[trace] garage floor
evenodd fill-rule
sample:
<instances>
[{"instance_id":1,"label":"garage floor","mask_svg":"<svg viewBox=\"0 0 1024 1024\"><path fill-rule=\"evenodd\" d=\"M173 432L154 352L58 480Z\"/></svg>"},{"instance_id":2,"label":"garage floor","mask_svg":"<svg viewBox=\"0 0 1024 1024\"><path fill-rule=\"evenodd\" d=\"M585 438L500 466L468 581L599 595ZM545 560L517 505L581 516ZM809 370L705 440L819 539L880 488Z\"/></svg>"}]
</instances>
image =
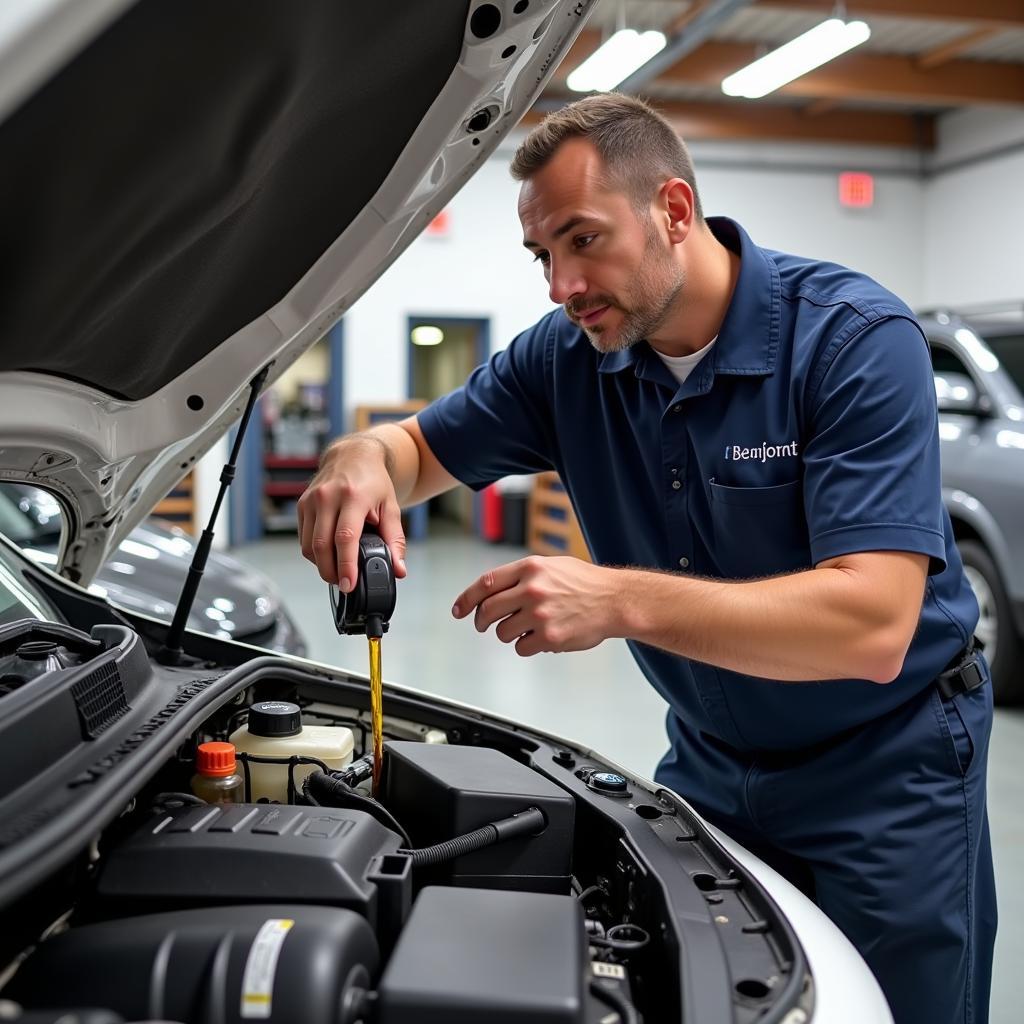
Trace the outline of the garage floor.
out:
<instances>
[{"instance_id":1,"label":"garage floor","mask_svg":"<svg viewBox=\"0 0 1024 1024\"><path fill-rule=\"evenodd\" d=\"M649 777L664 748L664 704L640 676L623 641L608 642L591 651L522 659L490 634L478 635L469 621L454 621L449 610L456 596L484 571L523 556L523 549L483 544L461 536L441 536L413 546L408 553L409 578L399 584L398 607L382 649L384 679L469 703L584 742L611 759ZM992 1024L1017 1024L1024 990L1020 968L1024 955L1024 711L998 711L992 739L989 774L990 811L1000 910L992 1004ZM331 621L327 591L312 565L303 560L294 538L276 538L237 548L232 552L275 579L309 642L311 658L367 673L366 641L337 636Z\"/></svg>"}]
</instances>

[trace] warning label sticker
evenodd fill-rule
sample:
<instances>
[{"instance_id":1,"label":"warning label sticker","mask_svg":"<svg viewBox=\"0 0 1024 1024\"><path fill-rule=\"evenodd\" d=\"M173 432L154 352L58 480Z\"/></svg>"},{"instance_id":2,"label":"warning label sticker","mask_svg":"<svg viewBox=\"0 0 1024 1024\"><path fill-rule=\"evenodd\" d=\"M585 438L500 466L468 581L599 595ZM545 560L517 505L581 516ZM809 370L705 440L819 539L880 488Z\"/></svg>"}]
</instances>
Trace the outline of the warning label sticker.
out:
<instances>
[{"instance_id":1,"label":"warning label sticker","mask_svg":"<svg viewBox=\"0 0 1024 1024\"><path fill-rule=\"evenodd\" d=\"M241 1017L248 1019L267 1019L271 1014L273 987L277 964L284 940L295 921L290 919L269 919L262 925L253 942L247 958L242 982Z\"/></svg>"}]
</instances>

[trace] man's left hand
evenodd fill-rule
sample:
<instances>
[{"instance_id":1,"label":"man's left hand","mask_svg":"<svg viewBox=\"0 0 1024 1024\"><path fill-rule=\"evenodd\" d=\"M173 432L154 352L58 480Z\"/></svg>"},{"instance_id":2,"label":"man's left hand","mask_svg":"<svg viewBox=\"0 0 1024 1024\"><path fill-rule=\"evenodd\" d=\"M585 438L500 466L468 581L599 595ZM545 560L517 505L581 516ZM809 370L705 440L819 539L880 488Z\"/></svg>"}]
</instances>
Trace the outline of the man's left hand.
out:
<instances>
[{"instance_id":1,"label":"man's left hand","mask_svg":"<svg viewBox=\"0 0 1024 1024\"><path fill-rule=\"evenodd\" d=\"M497 623L496 635L504 643L515 642L517 654L525 657L542 652L580 651L595 647L605 639L617 635L618 605L616 594L616 570L598 566L571 557L557 556L549 557L531 556L487 572L459 596L453 608L453 616L463 618L474 611L474 624L480 633Z\"/></svg>"}]
</instances>

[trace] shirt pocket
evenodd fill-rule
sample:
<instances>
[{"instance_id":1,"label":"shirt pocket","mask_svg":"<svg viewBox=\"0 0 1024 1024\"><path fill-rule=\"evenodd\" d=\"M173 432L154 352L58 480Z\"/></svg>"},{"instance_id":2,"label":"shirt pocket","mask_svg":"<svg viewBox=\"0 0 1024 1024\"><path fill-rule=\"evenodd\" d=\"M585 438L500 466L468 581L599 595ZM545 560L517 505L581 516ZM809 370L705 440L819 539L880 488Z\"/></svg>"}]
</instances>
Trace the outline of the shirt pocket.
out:
<instances>
[{"instance_id":1,"label":"shirt pocket","mask_svg":"<svg viewBox=\"0 0 1024 1024\"><path fill-rule=\"evenodd\" d=\"M802 479L767 487L744 487L726 486L711 479L709 483L714 537L713 558L724 576L730 578L743 578L776 574L810 567L809 537L804 513Z\"/></svg>"}]
</instances>

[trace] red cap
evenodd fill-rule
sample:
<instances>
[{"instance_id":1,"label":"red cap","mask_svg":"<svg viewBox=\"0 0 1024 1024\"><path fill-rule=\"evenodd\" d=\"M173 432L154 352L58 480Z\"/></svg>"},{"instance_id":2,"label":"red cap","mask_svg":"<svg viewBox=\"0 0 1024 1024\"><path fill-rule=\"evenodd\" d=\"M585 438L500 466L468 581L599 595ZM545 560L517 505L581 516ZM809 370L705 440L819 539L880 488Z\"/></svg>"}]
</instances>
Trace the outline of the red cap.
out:
<instances>
[{"instance_id":1,"label":"red cap","mask_svg":"<svg viewBox=\"0 0 1024 1024\"><path fill-rule=\"evenodd\" d=\"M205 775L218 777L230 775L235 771L236 763L235 748L233 744L226 742L205 742L198 747L196 765L198 773Z\"/></svg>"}]
</instances>

